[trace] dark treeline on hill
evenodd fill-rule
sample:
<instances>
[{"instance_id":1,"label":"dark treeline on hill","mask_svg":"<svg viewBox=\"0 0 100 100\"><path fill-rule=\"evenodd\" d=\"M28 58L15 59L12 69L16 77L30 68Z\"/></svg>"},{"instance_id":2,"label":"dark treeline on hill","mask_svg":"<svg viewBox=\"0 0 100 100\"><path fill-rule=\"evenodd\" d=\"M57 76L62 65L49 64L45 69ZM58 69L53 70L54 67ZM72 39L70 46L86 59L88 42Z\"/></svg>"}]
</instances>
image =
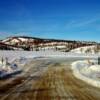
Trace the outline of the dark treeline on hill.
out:
<instances>
[{"instance_id":1,"label":"dark treeline on hill","mask_svg":"<svg viewBox=\"0 0 100 100\"><path fill-rule=\"evenodd\" d=\"M0 41L0 49L3 50L23 50L34 51L45 50L43 51L48 50L56 50L63 51L67 52L75 48L83 47L84 46L99 45L100 45L99 43L91 41L78 41L72 40L74 41L70 40L66 40L54 39L46 39L34 37L20 36L17 36L13 37L9 37L5 39Z\"/></svg>"}]
</instances>

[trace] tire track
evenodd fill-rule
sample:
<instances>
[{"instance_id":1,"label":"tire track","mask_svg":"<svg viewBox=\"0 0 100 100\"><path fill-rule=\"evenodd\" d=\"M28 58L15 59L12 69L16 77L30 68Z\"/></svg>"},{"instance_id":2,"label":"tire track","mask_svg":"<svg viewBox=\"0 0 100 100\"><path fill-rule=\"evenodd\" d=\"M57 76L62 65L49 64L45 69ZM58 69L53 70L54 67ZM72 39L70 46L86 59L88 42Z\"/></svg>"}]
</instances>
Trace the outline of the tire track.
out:
<instances>
[{"instance_id":1,"label":"tire track","mask_svg":"<svg viewBox=\"0 0 100 100\"><path fill-rule=\"evenodd\" d=\"M30 66L30 71L26 74L30 76L27 78L25 83L21 84L21 86L17 87L16 87L4 98L0 99L1 100L35 100L100 100L100 89L98 88L96 88L80 80L75 78L73 75L70 67L71 67L69 63L56 61L55 60L51 62L51 60L41 60L36 62L36 68L35 70L32 64ZM39 72L35 74L42 77L40 78L35 81L33 80L34 74L34 69L36 73L37 70ZM28 86L29 84L29 88Z\"/></svg>"},{"instance_id":2,"label":"tire track","mask_svg":"<svg viewBox=\"0 0 100 100\"><path fill-rule=\"evenodd\" d=\"M29 63L29 66L30 68L29 67L27 71L25 71L24 75L22 76L23 78L22 80L24 79L24 81L22 83L20 83L17 86L13 87L13 88L9 89L9 91L7 93L5 93L5 95L3 97L0 98L0 100L6 100L8 98L8 100L10 100L9 97L11 98L10 95L12 95L13 93L16 93L16 91L18 91L16 95L17 98L20 93L20 91L19 90L22 90L23 91L23 88L25 88L25 85L28 84L33 79L34 76L38 75L41 76L43 74L44 69L43 68L41 69L42 66L45 66L50 64L50 62L46 61L44 62L43 61L41 62L41 61L37 62L34 69L34 63L31 62L31 63ZM45 71L46 71L46 68L45 68ZM43 63L41 64L41 63ZM34 71L35 71L35 72ZM39 75L40 74L40 75Z\"/></svg>"}]
</instances>

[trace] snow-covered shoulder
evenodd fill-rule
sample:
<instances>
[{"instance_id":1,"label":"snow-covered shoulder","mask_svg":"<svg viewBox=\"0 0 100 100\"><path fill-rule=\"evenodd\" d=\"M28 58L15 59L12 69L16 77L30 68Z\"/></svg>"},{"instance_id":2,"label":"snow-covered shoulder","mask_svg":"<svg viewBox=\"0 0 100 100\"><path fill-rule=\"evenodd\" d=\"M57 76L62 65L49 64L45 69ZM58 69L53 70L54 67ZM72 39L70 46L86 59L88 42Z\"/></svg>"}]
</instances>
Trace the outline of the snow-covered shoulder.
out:
<instances>
[{"instance_id":1,"label":"snow-covered shoulder","mask_svg":"<svg viewBox=\"0 0 100 100\"><path fill-rule=\"evenodd\" d=\"M82 61L77 61L72 63L72 68L74 76L81 80L82 80L88 83L89 84L94 85L92 86L100 87L100 65L96 64L98 63L97 60L86 60Z\"/></svg>"}]
</instances>

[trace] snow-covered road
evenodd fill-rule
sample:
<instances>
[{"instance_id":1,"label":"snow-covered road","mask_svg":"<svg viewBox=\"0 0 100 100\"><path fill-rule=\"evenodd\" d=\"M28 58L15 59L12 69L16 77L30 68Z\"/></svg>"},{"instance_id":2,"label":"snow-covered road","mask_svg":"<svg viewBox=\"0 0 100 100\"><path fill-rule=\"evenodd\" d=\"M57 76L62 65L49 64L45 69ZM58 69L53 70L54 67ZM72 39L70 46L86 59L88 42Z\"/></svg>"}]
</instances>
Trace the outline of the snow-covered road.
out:
<instances>
[{"instance_id":1,"label":"snow-covered road","mask_svg":"<svg viewBox=\"0 0 100 100\"><path fill-rule=\"evenodd\" d=\"M71 68L72 59L68 58L69 59L55 58L42 59L38 58L40 59L35 59L24 67L25 69L28 67L29 67L27 71L26 70L26 74L19 77L18 77L12 81L11 81L6 84L2 86L0 87L0 100L100 100L100 93L99 89L95 88L90 85L89 85L82 81L75 78L72 73ZM69 62L70 59L70 64Z\"/></svg>"}]
</instances>

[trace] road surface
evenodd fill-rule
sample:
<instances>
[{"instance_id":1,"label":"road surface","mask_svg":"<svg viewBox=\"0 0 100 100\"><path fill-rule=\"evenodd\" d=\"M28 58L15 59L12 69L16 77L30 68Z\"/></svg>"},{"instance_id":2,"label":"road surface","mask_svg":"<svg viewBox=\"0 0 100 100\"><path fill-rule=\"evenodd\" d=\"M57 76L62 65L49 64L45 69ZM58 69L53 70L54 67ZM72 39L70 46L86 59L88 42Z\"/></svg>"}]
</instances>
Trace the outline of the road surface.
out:
<instances>
[{"instance_id":1,"label":"road surface","mask_svg":"<svg viewBox=\"0 0 100 100\"><path fill-rule=\"evenodd\" d=\"M65 59L36 59L30 62L24 66L24 72L20 75L13 78L8 79L4 80L0 80L0 100L100 100L100 89L92 86L74 77L71 68L71 63L73 62L70 58L69 60L64 58Z\"/></svg>"}]
</instances>

